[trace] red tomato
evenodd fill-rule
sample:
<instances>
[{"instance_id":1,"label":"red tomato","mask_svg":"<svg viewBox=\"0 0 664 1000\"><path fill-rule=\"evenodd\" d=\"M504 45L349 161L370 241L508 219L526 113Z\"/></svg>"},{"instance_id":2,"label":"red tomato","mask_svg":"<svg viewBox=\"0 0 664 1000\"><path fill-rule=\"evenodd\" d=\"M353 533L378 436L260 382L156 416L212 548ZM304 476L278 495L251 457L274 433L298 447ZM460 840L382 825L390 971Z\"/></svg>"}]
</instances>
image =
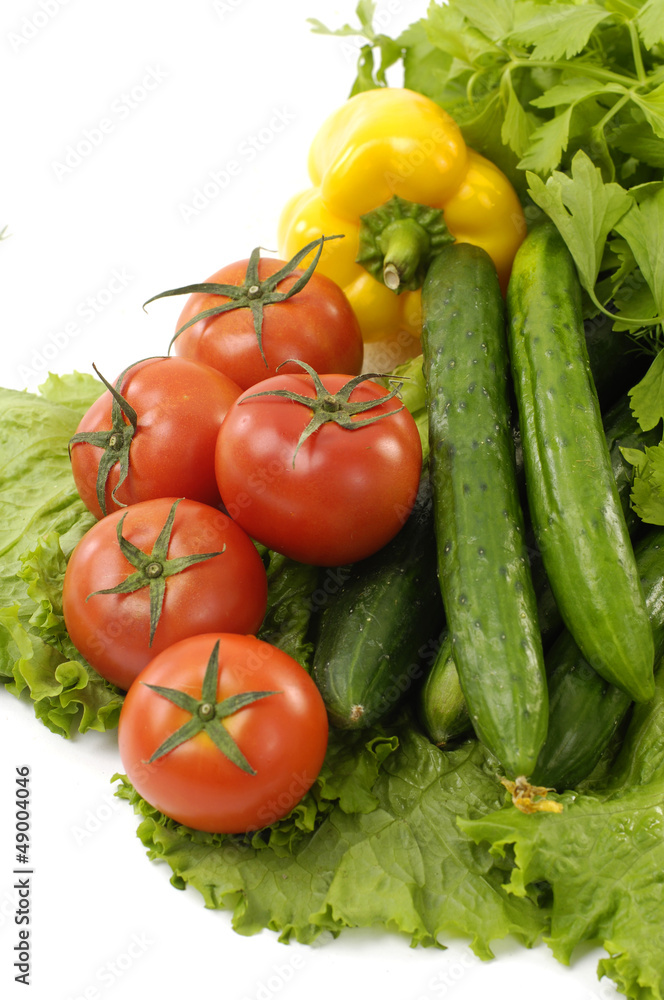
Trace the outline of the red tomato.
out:
<instances>
[{"instance_id":1,"label":"red tomato","mask_svg":"<svg viewBox=\"0 0 664 1000\"><path fill-rule=\"evenodd\" d=\"M129 780L144 799L171 818L195 829L220 833L243 833L267 826L289 813L316 780L327 749L328 723L321 695L305 669L285 652L254 637L215 633L184 640L163 651L149 664L129 690L120 715L118 737L121 760ZM181 726L202 713L181 708L146 685L156 685L184 692L201 703L204 679L216 642L218 646L217 702L248 692L272 692L216 722L234 742L252 773L230 760L204 729L150 763L150 759Z\"/></svg>"},{"instance_id":2,"label":"red tomato","mask_svg":"<svg viewBox=\"0 0 664 1000\"><path fill-rule=\"evenodd\" d=\"M226 510L254 539L297 561L319 565L338 565L358 561L383 547L403 525L417 494L422 461L421 443L414 419L395 397L379 402L389 391L373 381L360 382L350 394L350 402L377 400L379 405L350 419L354 422L381 414L390 414L357 429L347 429L332 422L324 423L296 449L300 436L312 418L312 410L303 403L270 395L251 398L254 393L286 389L311 398L317 394L310 374L275 376L244 392L229 410L219 435L216 450L217 479ZM323 387L335 394L349 381L346 375L322 375Z\"/></svg>"},{"instance_id":3,"label":"red tomato","mask_svg":"<svg viewBox=\"0 0 664 1000\"><path fill-rule=\"evenodd\" d=\"M121 550L116 531L123 517L122 536L146 555L145 564L154 563L154 547L175 502L172 497L146 501L108 515L91 527L76 546L67 565L63 587L63 611L66 627L76 648L102 676L125 691L154 655L179 640L198 633L214 631L253 633L259 629L267 607L267 574L255 546L240 527L218 509L185 499L178 502L166 550L167 561L198 553L221 553L168 576L168 563L157 559L166 570L157 576L165 582L163 604L152 642L150 638L150 598L157 585L150 569L135 580L141 588L129 593L102 594L94 592L117 587L138 571Z\"/></svg>"},{"instance_id":4,"label":"red tomato","mask_svg":"<svg viewBox=\"0 0 664 1000\"><path fill-rule=\"evenodd\" d=\"M343 291L329 278L314 272L304 287L289 299L265 306L262 324L262 343L265 361L261 355L252 312L249 308L238 308L199 321L178 335L174 343L175 354L204 362L227 375L243 389L274 374L281 363L292 358L305 361L318 371L342 371L356 374L360 372L363 359L363 341L358 321ZM187 301L177 323L177 329L201 312L229 301L228 297L206 293L193 293ZM220 269L207 281L240 286L244 284L248 260L242 260ZM284 260L261 258L258 265L258 276L262 280L284 266ZM303 272L297 268L276 287L279 292L286 292ZM296 366L285 366L281 371L297 371Z\"/></svg>"},{"instance_id":5,"label":"red tomato","mask_svg":"<svg viewBox=\"0 0 664 1000\"><path fill-rule=\"evenodd\" d=\"M219 504L219 494L215 479L213 452L219 428L230 405L240 394L241 389L226 376L208 366L192 360L168 357L147 359L132 366L122 380L118 390L137 413L137 427L129 445L129 474L116 493L117 504L111 495L120 478L120 464L116 461L109 473L105 492L106 512L116 510L121 506L165 496L182 496L215 506ZM104 449L94 444L79 442L71 444L72 473L79 493L86 506L98 519L103 515L96 492L98 470ZM113 397L107 389L82 418L76 433L111 431ZM129 428L129 421L122 417L123 426Z\"/></svg>"}]
</instances>

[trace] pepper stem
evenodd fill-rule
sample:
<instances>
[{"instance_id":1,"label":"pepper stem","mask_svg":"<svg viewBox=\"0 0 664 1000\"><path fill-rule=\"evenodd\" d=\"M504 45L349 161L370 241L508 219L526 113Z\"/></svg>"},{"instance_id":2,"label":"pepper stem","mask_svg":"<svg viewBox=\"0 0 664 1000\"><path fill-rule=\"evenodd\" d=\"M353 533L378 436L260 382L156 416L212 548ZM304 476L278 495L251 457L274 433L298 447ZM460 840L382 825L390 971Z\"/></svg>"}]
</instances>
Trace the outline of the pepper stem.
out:
<instances>
[{"instance_id":1,"label":"pepper stem","mask_svg":"<svg viewBox=\"0 0 664 1000\"><path fill-rule=\"evenodd\" d=\"M431 260L444 246L455 241L445 223L442 210L422 205L394 196L385 204L361 217L359 243L359 250L356 260L374 277L396 293L421 288L427 270Z\"/></svg>"},{"instance_id":2,"label":"pepper stem","mask_svg":"<svg viewBox=\"0 0 664 1000\"><path fill-rule=\"evenodd\" d=\"M401 218L387 225L380 233L377 240L379 246L383 253L383 279L385 286L396 292L401 285L406 285L414 279L423 261L430 254L431 240L425 228L413 218Z\"/></svg>"}]
</instances>

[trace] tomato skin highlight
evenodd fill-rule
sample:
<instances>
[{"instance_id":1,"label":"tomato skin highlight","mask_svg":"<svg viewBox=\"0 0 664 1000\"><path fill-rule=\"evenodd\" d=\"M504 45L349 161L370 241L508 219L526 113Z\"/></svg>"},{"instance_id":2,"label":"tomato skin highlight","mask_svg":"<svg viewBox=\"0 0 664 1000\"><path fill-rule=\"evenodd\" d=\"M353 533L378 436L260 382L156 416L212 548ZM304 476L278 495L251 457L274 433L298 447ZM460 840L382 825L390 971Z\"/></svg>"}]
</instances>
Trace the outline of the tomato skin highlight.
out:
<instances>
[{"instance_id":1,"label":"tomato skin highlight","mask_svg":"<svg viewBox=\"0 0 664 1000\"><path fill-rule=\"evenodd\" d=\"M357 430L345 429L332 422L323 424L295 451L299 438L312 416L306 405L279 397L248 398L256 392L284 389L314 397L315 393L310 375L295 374L272 377L244 392L229 410L218 437L216 448L217 481L226 510L254 539L297 561L318 565L339 565L363 559L385 545L404 524L416 498L422 463L421 443L414 419L396 396L359 416L363 418L390 411L390 415ZM376 382L364 381L353 390L350 400L378 399L389 392ZM321 375L322 384L334 393L350 380L345 374Z\"/></svg>"},{"instance_id":2,"label":"tomato skin highlight","mask_svg":"<svg viewBox=\"0 0 664 1000\"><path fill-rule=\"evenodd\" d=\"M220 833L241 833L257 830L280 819L292 809L312 785L320 771L327 747L328 729L327 715L318 689L304 668L285 652L252 636L215 633L193 637L173 645L152 660L128 691L120 715L118 737L121 760L130 782L144 799L171 818L199 830ZM256 773L249 775L225 757L206 733L200 733L151 763L147 763L159 745L192 716L146 686L151 684L180 689L199 699L205 670L215 641L220 641L217 700L248 691L278 691L224 719L224 724Z\"/></svg>"},{"instance_id":3,"label":"tomato skin highlight","mask_svg":"<svg viewBox=\"0 0 664 1000\"><path fill-rule=\"evenodd\" d=\"M126 514L122 534L143 551L150 552L168 516L174 498L161 498L132 505L100 520L80 539L68 562L63 583L63 613L67 629L76 648L103 677L125 691L152 658L173 643L195 634L217 630L253 633L259 630L267 605L267 573L255 547L244 531L220 510L194 501L182 500L177 508L167 558L207 552L222 552L167 578L161 615L150 647L150 595L148 586L129 594L89 594L116 586L135 570L120 550L116 534L117 522Z\"/></svg>"},{"instance_id":4,"label":"tomato skin highlight","mask_svg":"<svg viewBox=\"0 0 664 1000\"><path fill-rule=\"evenodd\" d=\"M358 321L345 295L336 283L315 271L303 289L285 301L268 305L264 309L262 327L262 343L267 366L261 355L251 309L239 308L199 321L178 335L173 346L175 355L201 361L224 373L243 389L275 374L278 366L289 359L305 360L317 371L341 370L358 375L362 366L364 347ZM202 311L229 301L226 296L195 292L187 300L178 320L176 330ZM207 280L215 283L243 285L249 260L242 260L224 267ZM261 280L277 272L286 262L277 259L260 258L257 274ZM276 287L279 292L286 292L303 272L297 268ZM285 365L280 372L297 371L297 366Z\"/></svg>"},{"instance_id":5,"label":"tomato skin highlight","mask_svg":"<svg viewBox=\"0 0 664 1000\"><path fill-rule=\"evenodd\" d=\"M218 431L230 405L242 392L231 379L206 365L189 359L165 357L147 359L131 366L119 387L120 392L137 412L138 424L130 448L129 475L116 492L117 503L111 495L119 479L120 469L117 463L111 469L106 486L106 508L108 512L145 500L167 496L182 496L216 507L220 501L214 470L213 452ZM103 449L80 441L71 446L72 471L77 489L85 505L98 519L103 516L96 494L97 472ZM90 407L79 423L77 433L111 429L112 394L107 390Z\"/></svg>"}]
</instances>

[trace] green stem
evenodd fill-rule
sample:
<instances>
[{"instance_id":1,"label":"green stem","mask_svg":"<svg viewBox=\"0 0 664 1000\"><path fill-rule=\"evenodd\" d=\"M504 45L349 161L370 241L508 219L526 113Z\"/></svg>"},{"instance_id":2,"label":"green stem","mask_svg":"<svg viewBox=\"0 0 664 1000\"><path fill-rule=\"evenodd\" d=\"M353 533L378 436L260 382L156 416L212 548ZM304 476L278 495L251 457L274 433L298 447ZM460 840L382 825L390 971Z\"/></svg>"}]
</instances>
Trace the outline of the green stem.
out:
<instances>
[{"instance_id":1,"label":"green stem","mask_svg":"<svg viewBox=\"0 0 664 1000\"><path fill-rule=\"evenodd\" d=\"M201 698L197 699L185 691L142 682L156 694L167 699L178 707L190 713L191 718L169 736L154 752L146 763L152 763L202 732L206 733L221 753L242 770L253 776L257 773L247 760L228 730L221 721L262 699L283 692L275 691L251 691L229 696L221 701L217 700L218 680L221 668L219 661L219 643L217 639L208 661L202 685Z\"/></svg>"},{"instance_id":2,"label":"green stem","mask_svg":"<svg viewBox=\"0 0 664 1000\"><path fill-rule=\"evenodd\" d=\"M617 83L628 88L632 87L635 82L635 78L607 70L578 61L572 60L566 61L540 60L525 58L516 58L506 65L507 70L523 68L531 69L536 68L559 69L569 71L573 67L575 72L605 82Z\"/></svg>"},{"instance_id":3,"label":"green stem","mask_svg":"<svg viewBox=\"0 0 664 1000\"><path fill-rule=\"evenodd\" d=\"M647 84L647 75L644 66L642 56L640 39L638 34L637 27L632 19L628 23L636 72L641 86Z\"/></svg>"},{"instance_id":4,"label":"green stem","mask_svg":"<svg viewBox=\"0 0 664 1000\"><path fill-rule=\"evenodd\" d=\"M410 282L420 267L422 260L429 255L431 242L427 231L413 218L402 218L391 223L380 233L377 242L384 255L383 268L383 281L388 288L395 291L401 286Z\"/></svg>"},{"instance_id":5,"label":"green stem","mask_svg":"<svg viewBox=\"0 0 664 1000\"><path fill-rule=\"evenodd\" d=\"M209 282L197 283L168 290L151 297L143 305L144 310L148 304L161 298L183 294L202 294L223 296L227 301L202 311L191 318L176 331L169 346L169 352L176 338L194 324L232 310L247 308L251 310L257 342L263 362L268 367L262 340L263 315L266 307L286 300L294 296L306 285L316 268L326 241L342 238L343 234L319 237L301 249L277 271L261 280L258 275L261 247L254 248L250 256L243 283L238 285ZM296 271L306 256L316 250L312 261L285 293L278 290L279 283Z\"/></svg>"},{"instance_id":6,"label":"green stem","mask_svg":"<svg viewBox=\"0 0 664 1000\"><path fill-rule=\"evenodd\" d=\"M162 610L166 587L167 578L206 560L223 554L225 546L219 551L204 553L194 553L169 559L168 552L175 519L176 510L182 499L178 498L172 503L167 519L149 553L142 551L123 535L123 528L127 513L122 517L116 526L116 537L121 552L135 570L114 587L95 591L88 595L86 602L97 595L126 594L148 587L150 599L150 619L149 646L151 647Z\"/></svg>"},{"instance_id":7,"label":"green stem","mask_svg":"<svg viewBox=\"0 0 664 1000\"><path fill-rule=\"evenodd\" d=\"M632 93L627 93L620 98L609 110L601 120L593 127L598 131L604 129L611 120L620 110L620 109L632 99Z\"/></svg>"},{"instance_id":8,"label":"green stem","mask_svg":"<svg viewBox=\"0 0 664 1000\"><path fill-rule=\"evenodd\" d=\"M395 410L387 409L377 415L356 419L360 414L378 407L397 396L401 387L400 382L387 394L367 400L349 400L353 390L365 380L384 378L380 373L364 373L350 379L334 394L327 390L318 373L307 363L297 359L289 359L281 364L294 363L300 365L312 379L315 390L315 396L304 395L285 389L275 389L256 392L243 397L239 402L244 403L251 399L259 397L275 397L302 404L311 411L312 415L309 422L302 432L295 449L292 462L293 469L297 453L302 445L322 424L332 422L345 429L355 431L379 420L391 416L404 408L403 404Z\"/></svg>"},{"instance_id":9,"label":"green stem","mask_svg":"<svg viewBox=\"0 0 664 1000\"><path fill-rule=\"evenodd\" d=\"M608 310L599 300L594 290L588 292L591 299L596 307L605 315L615 320L619 319L621 323L632 326L636 328L647 326L654 326L664 324L664 316L650 317L646 318L630 317L621 315L617 318L616 314Z\"/></svg>"},{"instance_id":10,"label":"green stem","mask_svg":"<svg viewBox=\"0 0 664 1000\"><path fill-rule=\"evenodd\" d=\"M445 245L454 241L445 223L442 210L408 201L395 195L389 201L361 217L358 252L356 259L371 275L391 290L397 293L406 289L413 290L421 287L431 259Z\"/></svg>"}]
</instances>

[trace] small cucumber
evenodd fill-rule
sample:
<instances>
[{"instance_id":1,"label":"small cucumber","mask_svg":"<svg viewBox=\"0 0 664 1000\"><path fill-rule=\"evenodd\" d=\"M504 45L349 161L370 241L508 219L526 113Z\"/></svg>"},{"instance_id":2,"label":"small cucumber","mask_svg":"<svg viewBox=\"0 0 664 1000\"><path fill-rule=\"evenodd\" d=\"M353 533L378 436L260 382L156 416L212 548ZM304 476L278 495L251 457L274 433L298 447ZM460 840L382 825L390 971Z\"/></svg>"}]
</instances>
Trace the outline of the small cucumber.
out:
<instances>
[{"instance_id":1,"label":"small cucumber","mask_svg":"<svg viewBox=\"0 0 664 1000\"><path fill-rule=\"evenodd\" d=\"M615 485L597 397L590 370L582 320L580 283L570 254L556 228L547 224L532 229L517 252L507 293L509 344L512 371L518 407L529 511L546 572L562 617L588 662L599 674L637 700L646 700L654 694L654 652L653 639L633 551Z\"/></svg>"},{"instance_id":2,"label":"small cucumber","mask_svg":"<svg viewBox=\"0 0 664 1000\"><path fill-rule=\"evenodd\" d=\"M452 642L449 633L445 631L435 659L418 694L418 713L421 725L429 739L436 745L442 748L461 737L465 736L472 727L467 706L460 684L452 649Z\"/></svg>"},{"instance_id":3,"label":"small cucumber","mask_svg":"<svg viewBox=\"0 0 664 1000\"><path fill-rule=\"evenodd\" d=\"M440 586L460 682L476 734L494 754L510 777L531 774L544 739L547 725L547 688L535 599L524 540L524 520L518 494L509 398L504 306L494 266L485 251L466 243L443 247L429 266L422 290L423 331L422 338L429 427L429 453Z\"/></svg>"},{"instance_id":4,"label":"small cucumber","mask_svg":"<svg viewBox=\"0 0 664 1000\"><path fill-rule=\"evenodd\" d=\"M350 574L322 613L314 656L312 675L322 695L332 724L343 729L367 728L394 709L425 673L435 655L444 618L442 602L437 581L431 491L428 472L423 475L415 505L407 521L395 538L376 554L349 567Z\"/></svg>"},{"instance_id":5,"label":"small cucumber","mask_svg":"<svg viewBox=\"0 0 664 1000\"><path fill-rule=\"evenodd\" d=\"M591 772L610 743L632 703L632 699L625 692L601 678L586 660L569 632L565 630L554 644L547 658L550 709L549 730L533 776L533 782L561 789L574 787ZM654 638L656 661L664 654L664 529L655 529L644 536L636 546L636 559Z\"/></svg>"}]
</instances>

